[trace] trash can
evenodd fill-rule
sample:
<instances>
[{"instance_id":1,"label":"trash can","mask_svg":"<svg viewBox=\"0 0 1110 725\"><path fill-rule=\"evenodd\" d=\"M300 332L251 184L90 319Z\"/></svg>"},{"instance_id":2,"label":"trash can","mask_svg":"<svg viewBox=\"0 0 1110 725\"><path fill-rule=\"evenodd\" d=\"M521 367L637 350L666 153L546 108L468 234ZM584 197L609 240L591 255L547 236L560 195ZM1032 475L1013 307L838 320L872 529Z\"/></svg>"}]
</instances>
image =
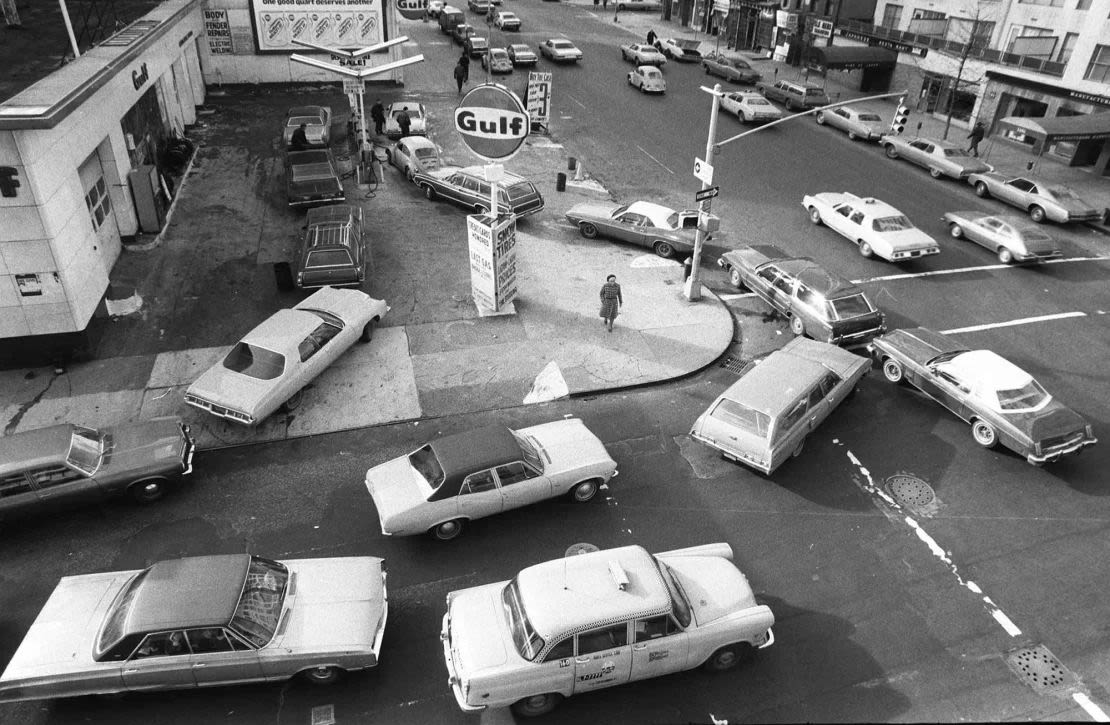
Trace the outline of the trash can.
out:
<instances>
[{"instance_id":1,"label":"trash can","mask_svg":"<svg viewBox=\"0 0 1110 725\"><path fill-rule=\"evenodd\" d=\"M557 173L556 187L556 191L561 192L565 191L566 186L567 178L566 174L562 172Z\"/></svg>"},{"instance_id":2,"label":"trash can","mask_svg":"<svg viewBox=\"0 0 1110 725\"><path fill-rule=\"evenodd\" d=\"M291 266L288 262L278 262L273 265L277 287L281 291L290 291L294 289L294 283Z\"/></svg>"}]
</instances>

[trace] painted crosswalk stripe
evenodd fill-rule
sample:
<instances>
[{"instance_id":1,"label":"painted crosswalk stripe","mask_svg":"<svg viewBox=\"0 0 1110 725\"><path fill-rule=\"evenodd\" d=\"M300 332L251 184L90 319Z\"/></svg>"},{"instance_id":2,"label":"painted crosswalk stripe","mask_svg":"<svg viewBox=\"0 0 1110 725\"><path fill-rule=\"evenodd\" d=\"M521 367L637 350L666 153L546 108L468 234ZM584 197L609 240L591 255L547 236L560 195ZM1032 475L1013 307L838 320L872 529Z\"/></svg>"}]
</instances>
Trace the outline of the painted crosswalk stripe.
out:
<instances>
[{"instance_id":1,"label":"painted crosswalk stripe","mask_svg":"<svg viewBox=\"0 0 1110 725\"><path fill-rule=\"evenodd\" d=\"M1070 312L1032 317L965 327L961 328L956 328L940 331L945 334L957 334L1005 327L1016 326L1041 322L1080 317L1086 317L1087 313L1080 311Z\"/></svg>"}]
</instances>

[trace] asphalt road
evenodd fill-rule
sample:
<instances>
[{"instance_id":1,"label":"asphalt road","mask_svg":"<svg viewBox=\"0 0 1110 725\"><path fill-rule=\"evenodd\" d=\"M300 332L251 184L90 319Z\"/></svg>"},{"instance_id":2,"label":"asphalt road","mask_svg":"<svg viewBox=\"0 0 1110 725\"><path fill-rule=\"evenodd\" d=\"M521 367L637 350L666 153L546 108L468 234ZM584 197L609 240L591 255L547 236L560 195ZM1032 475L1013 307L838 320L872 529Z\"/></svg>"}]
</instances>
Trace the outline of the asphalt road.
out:
<instances>
[{"instance_id":1,"label":"asphalt road","mask_svg":"<svg viewBox=\"0 0 1110 725\"><path fill-rule=\"evenodd\" d=\"M230 687L207 691L0 706L2 723L309 723L316 707L333 707L337 723L512 722L506 711L470 718L459 712L447 687L437 630L447 591L509 577L527 564L558 557L577 541L607 547L636 542L653 551L715 541L728 541L761 600L776 613L776 644L743 669L720 675L686 673L569 699L545 723L708 723L710 715L738 722L1090 719L1072 696L1083 692L1105 707L1110 702L1107 525L1110 515L1104 472L1110 462L1106 261L1061 263L1040 268L997 268L986 251L942 238L942 255L903 268L860 258L846 241L809 223L799 204L804 192L843 189L875 194L895 204L935 235L941 211L982 204L969 193L811 123L799 121L727 146L717 162L723 246L768 239L866 283L894 327L922 324L939 330L995 325L960 335L969 345L993 348L1037 375L1047 388L1091 419L1104 442L1083 456L1038 470L1008 452L979 450L962 422L908 388L894 388L876 374L809 439L805 452L768 479L718 457L686 436L693 418L736 376L722 367L658 388L202 454L187 487L151 509L117 504L74 511L4 528L0 579L0 653L11 653L60 576L82 572L132 568L160 558L247 550L278 558L372 554L388 560L391 609L380 667L323 689L300 683ZM455 543L382 537L362 481L364 470L436 436L496 421L516 427L568 415L579 415L606 443L622 471L603 495L582 506L552 501L476 523ZM556 72L556 138L620 199L651 198L679 207L693 196L692 157L703 153L707 97L694 87L705 79L697 67L667 66L668 95L646 98L627 87L616 44L629 38L577 8L523 1L512 6L533 27L566 27L569 12L587 61ZM741 296L729 301L741 325L735 355L745 358L781 346L789 333L757 299ZM1060 660L1062 682L1050 692L1039 692L1006 664L1010 652L1042 645ZM891 506L885 484L896 474L917 476L935 492L935 501L915 506ZM1068 255L1098 253L1097 243L1081 232L1067 232ZM998 323L1071 311L1084 315L1010 326ZM439 65L449 64L454 47L424 49ZM710 273L708 284L727 293L722 274ZM417 27L412 36L434 38L433 29ZM946 270L952 274L875 279ZM530 44L545 33L521 33Z\"/></svg>"}]
</instances>

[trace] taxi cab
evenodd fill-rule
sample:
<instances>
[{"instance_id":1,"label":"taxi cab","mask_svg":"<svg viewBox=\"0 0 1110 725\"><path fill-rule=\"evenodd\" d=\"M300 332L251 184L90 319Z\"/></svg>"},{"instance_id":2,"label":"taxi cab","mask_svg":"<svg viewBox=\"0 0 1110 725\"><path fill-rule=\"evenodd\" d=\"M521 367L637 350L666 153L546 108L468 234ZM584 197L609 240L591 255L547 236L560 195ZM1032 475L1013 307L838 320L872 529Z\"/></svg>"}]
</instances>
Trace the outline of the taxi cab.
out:
<instances>
[{"instance_id":1,"label":"taxi cab","mask_svg":"<svg viewBox=\"0 0 1110 725\"><path fill-rule=\"evenodd\" d=\"M757 604L747 579L732 562L733 551L727 543L718 543L680 549L653 555L638 545L579 554L527 567L511 580L448 593L441 635L450 684L459 707L467 713L508 705L517 716L530 717L549 713L567 696L700 667L713 671L732 669L755 650L772 646L774 617L768 606Z\"/></svg>"}]
</instances>

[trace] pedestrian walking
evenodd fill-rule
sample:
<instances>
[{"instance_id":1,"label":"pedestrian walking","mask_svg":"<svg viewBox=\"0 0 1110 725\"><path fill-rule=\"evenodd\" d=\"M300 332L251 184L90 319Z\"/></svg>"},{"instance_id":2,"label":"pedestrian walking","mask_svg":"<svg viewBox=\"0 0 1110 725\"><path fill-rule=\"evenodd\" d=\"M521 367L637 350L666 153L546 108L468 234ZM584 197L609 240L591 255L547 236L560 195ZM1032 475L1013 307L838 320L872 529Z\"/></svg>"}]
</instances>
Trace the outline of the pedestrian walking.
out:
<instances>
[{"instance_id":1,"label":"pedestrian walking","mask_svg":"<svg viewBox=\"0 0 1110 725\"><path fill-rule=\"evenodd\" d=\"M466 80L467 71L461 61L456 64L453 73L458 89L458 93L461 93L464 84Z\"/></svg>"},{"instance_id":2,"label":"pedestrian walking","mask_svg":"<svg viewBox=\"0 0 1110 725\"><path fill-rule=\"evenodd\" d=\"M464 82L469 81L469 74L470 56L465 46L460 57L459 62L462 66L464 71Z\"/></svg>"},{"instance_id":3,"label":"pedestrian walking","mask_svg":"<svg viewBox=\"0 0 1110 725\"><path fill-rule=\"evenodd\" d=\"M646 38L647 45L653 46L657 37L657 35L653 28L648 30Z\"/></svg>"},{"instance_id":4,"label":"pedestrian walking","mask_svg":"<svg viewBox=\"0 0 1110 725\"><path fill-rule=\"evenodd\" d=\"M409 136L409 134L411 123L411 119L407 111L407 106L402 108L395 117L400 129L401 138Z\"/></svg>"},{"instance_id":5,"label":"pedestrian walking","mask_svg":"<svg viewBox=\"0 0 1110 725\"><path fill-rule=\"evenodd\" d=\"M601 288L600 293L600 316L609 332L613 330L613 323L623 303L620 285L616 281L616 275L610 274Z\"/></svg>"},{"instance_id":6,"label":"pedestrian walking","mask_svg":"<svg viewBox=\"0 0 1110 725\"><path fill-rule=\"evenodd\" d=\"M970 141L968 152L972 154L973 156L978 157L978 147L985 135L985 129L984 125L981 121L976 123L974 127L967 137Z\"/></svg>"},{"instance_id":7,"label":"pedestrian walking","mask_svg":"<svg viewBox=\"0 0 1110 725\"><path fill-rule=\"evenodd\" d=\"M309 145L306 133L306 124L302 122L297 129L293 132L290 145L291 150L297 151L307 148Z\"/></svg>"},{"instance_id":8,"label":"pedestrian walking","mask_svg":"<svg viewBox=\"0 0 1110 725\"><path fill-rule=\"evenodd\" d=\"M370 114L375 126L375 135L383 135L386 118L385 120L385 110L380 98L375 101L371 108Z\"/></svg>"}]
</instances>

